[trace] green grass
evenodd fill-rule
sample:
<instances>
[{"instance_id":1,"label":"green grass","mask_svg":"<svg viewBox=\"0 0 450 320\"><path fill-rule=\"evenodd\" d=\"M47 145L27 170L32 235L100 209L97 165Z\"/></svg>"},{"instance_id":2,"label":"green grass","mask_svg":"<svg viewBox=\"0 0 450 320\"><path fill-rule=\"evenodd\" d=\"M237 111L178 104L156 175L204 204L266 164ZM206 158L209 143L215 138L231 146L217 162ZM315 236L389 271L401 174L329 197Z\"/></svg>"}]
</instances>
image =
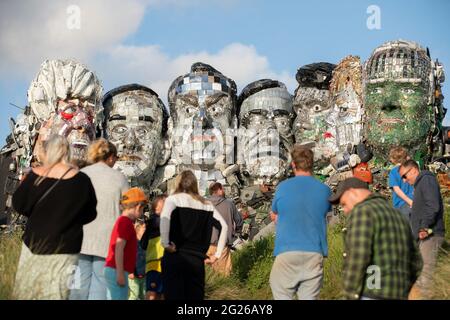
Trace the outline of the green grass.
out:
<instances>
[{"instance_id":1,"label":"green grass","mask_svg":"<svg viewBox=\"0 0 450 320\"><path fill-rule=\"evenodd\" d=\"M8 300L12 298L12 294L16 272L20 254L22 242L21 239L21 234L17 233L11 233L13 234L4 235L0 236L0 300Z\"/></svg>"}]
</instances>

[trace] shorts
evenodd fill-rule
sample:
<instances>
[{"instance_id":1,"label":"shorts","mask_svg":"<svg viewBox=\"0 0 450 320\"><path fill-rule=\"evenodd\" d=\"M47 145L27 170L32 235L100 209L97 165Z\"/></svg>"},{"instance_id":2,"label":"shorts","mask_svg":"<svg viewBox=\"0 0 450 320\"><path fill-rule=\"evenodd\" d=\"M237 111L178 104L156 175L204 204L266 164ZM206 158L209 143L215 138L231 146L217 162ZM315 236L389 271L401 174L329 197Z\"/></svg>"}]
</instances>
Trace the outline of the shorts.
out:
<instances>
[{"instance_id":1,"label":"shorts","mask_svg":"<svg viewBox=\"0 0 450 320\"><path fill-rule=\"evenodd\" d=\"M159 294L163 293L162 281L162 277L160 272L156 271L148 271L146 275L146 288L147 292L155 292Z\"/></svg>"}]
</instances>

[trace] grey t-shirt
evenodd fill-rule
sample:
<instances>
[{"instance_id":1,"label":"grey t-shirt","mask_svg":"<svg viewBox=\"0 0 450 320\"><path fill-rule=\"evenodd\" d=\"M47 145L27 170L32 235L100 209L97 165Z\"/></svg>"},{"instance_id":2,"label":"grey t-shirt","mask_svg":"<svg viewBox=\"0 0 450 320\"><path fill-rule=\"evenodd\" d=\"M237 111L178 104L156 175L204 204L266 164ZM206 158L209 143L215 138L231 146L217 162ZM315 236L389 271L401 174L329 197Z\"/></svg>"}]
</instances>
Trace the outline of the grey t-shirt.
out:
<instances>
[{"instance_id":1,"label":"grey t-shirt","mask_svg":"<svg viewBox=\"0 0 450 320\"><path fill-rule=\"evenodd\" d=\"M97 199L97 218L92 222L83 226L83 233L84 233L81 251L80 254L93 255L103 258L107 256L110 238L113 227L116 220L121 214L119 205L122 192L126 191L129 187L126 176L102 162L99 162L83 168L81 171L88 175L94 187Z\"/></svg>"}]
</instances>

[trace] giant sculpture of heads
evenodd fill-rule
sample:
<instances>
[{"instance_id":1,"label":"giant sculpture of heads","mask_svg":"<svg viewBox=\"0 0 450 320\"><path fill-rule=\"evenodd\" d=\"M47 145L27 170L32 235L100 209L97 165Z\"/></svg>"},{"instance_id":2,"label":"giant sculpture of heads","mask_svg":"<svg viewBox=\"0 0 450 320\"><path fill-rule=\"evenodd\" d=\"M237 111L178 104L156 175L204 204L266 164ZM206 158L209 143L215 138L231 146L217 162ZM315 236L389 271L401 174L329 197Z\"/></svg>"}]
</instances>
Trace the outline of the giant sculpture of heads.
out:
<instances>
[{"instance_id":1,"label":"giant sculpture of heads","mask_svg":"<svg viewBox=\"0 0 450 320\"><path fill-rule=\"evenodd\" d=\"M192 65L190 72L175 79L169 89L168 98L170 108L171 120L169 127L172 145L172 154L171 161L180 168L182 167L197 170L203 170L222 169L235 162L234 149L234 131L237 127L236 114L236 83L208 64L198 62Z\"/></svg>"},{"instance_id":2,"label":"giant sculpture of heads","mask_svg":"<svg viewBox=\"0 0 450 320\"><path fill-rule=\"evenodd\" d=\"M336 143L336 153L351 152L354 146L358 144L362 138L362 120L363 112L362 89L362 67L359 57L355 56L348 56L341 60L333 71L332 78L330 85L330 89L331 103L333 110L330 114L328 122L333 123L334 128L333 132Z\"/></svg>"},{"instance_id":3,"label":"giant sculpture of heads","mask_svg":"<svg viewBox=\"0 0 450 320\"><path fill-rule=\"evenodd\" d=\"M114 89L105 94L103 101L105 120L105 135L116 147L118 151L118 159L115 166L127 176L130 181L131 185L147 188L151 183L157 166L165 164L170 155L170 150L166 135L167 129L168 113L163 103L152 89L138 84L129 84Z\"/></svg>"},{"instance_id":4,"label":"giant sculpture of heads","mask_svg":"<svg viewBox=\"0 0 450 320\"><path fill-rule=\"evenodd\" d=\"M428 152L433 135L440 125L442 114L435 108L438 89L440 90L440 84L444 79L442 67L438 62L434 62L430 59L429 52L416 43L408 41L398 40L385 43L374 50L364 67L364 79L365 111L366 115L364 132L364 136L368 144L373 150L375 157L387 159L388 153L392 147L400 145L408 149L410 153L420 158Z\"/></svg>"},{"instance_id":5,"label":"giant sculpture of heads","mask_svg":"<svg viewBox=\"0 0 450 320\"><path fill-rule=\"evenodd\" d=\"M73 60L46 60L42 65L36 77L32 82L28 91L28 101L34 118L31 122L36 122L39 133L34 152L40 162L39 156L43 141L53 134L58 134L67 137L71 147L72 156L78 165L83 165L86 159L87 147L96 136L95 127L96 123L101 122L102 112L101 101L102 87L96 75L85 66Z\"/></svg>"},{"instance_id":6,"label":"giant sculpture of heads","mask_svg":"<svg viewBox=\"0 0 450 320\"><path fill-rule=\"evenodd\" d=\"M296 117L293 127L296 143L310 147L314 150L315 162L316 166L326 165L334 154L335 147L332 134L327 130L333 125L327 122L329 114L332 110L330 100L329 86L335 65L330 63L322 62L304 65L298 69L296 76L298 86L294 94L294 99L293 106Z\"/></svg>"},{"instance_id":7,"label":"giant sculpture of heads","mask_svg":"<svg viewBox=\"0 0 450 320\"><path fill-rule=\"evenodd\" d=\"M238 99L239 118L238 157L242 175L252 184L276 185L279 181L287 176L290 163L290 151L294 142L292 130L292 124L294 116L292 104L292 97L284 84L278 81L269 79L263 79L251 83L243 89Z\"/></svg>"}]
</instances>

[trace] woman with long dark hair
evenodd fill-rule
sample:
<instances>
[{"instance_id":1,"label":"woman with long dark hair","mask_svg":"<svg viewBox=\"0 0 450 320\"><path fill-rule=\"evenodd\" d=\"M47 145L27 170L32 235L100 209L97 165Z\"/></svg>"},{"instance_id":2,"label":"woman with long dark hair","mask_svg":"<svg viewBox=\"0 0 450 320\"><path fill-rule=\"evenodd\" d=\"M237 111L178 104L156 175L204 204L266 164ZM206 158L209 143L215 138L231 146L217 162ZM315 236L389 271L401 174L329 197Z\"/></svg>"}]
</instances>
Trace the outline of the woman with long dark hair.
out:
<instances>
[{"instance_id":1,"label":"woman with long dark hair","mask_svg":"<svg viewBox=\"0 0 450 320\"><path fill-rule=\"evenodd\" d=\"M205 263L214 263L221 255L226 244L228 227L225 221L212 204L199 195L197 179L191 171L184 171L177 177L175 193L166 199L161 216L161 243L165 250L162 262L163 289L165 300L179 300L183 299L194 300L204 300L205 272ZM213 226L221 231L215 256L208 257L206 254L209 248Z\"/></svg>"}]
</instances>

